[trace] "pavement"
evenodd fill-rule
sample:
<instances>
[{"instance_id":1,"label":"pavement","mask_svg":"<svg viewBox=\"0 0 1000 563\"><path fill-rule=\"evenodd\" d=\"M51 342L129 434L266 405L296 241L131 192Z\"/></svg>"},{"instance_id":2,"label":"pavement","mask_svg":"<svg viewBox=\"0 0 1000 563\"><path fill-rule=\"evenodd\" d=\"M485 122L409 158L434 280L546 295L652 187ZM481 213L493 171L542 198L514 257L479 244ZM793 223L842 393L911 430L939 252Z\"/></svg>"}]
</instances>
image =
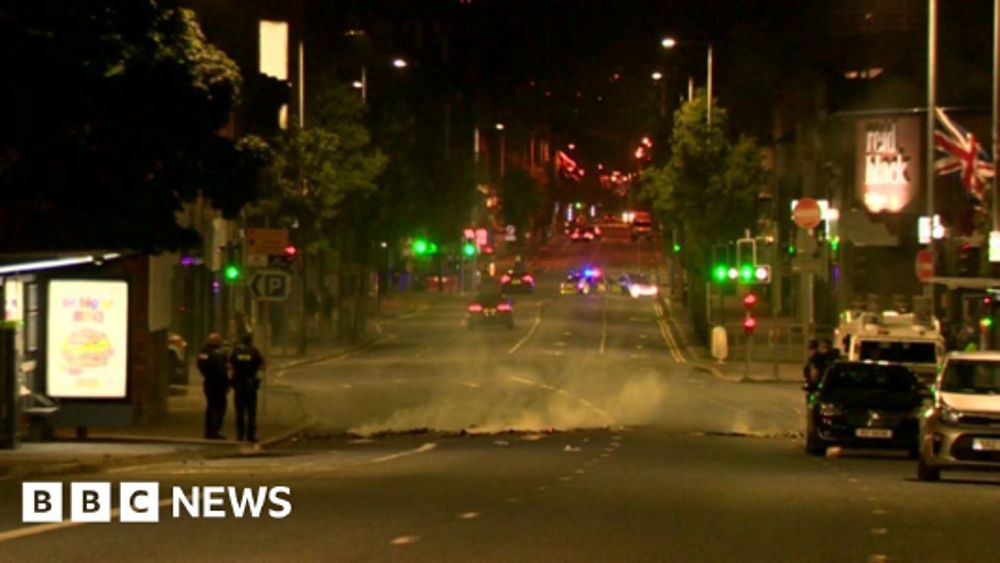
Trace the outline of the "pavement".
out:
<instances>
[{"instance_id":1,"label":"pavement","mask_svg":"<svg viewBox=\"0 0 1000 563\"><path fill-rule=\"evenodd\" d=\"M777 383L798 385L802 383L802 366L799 362L777 361L744 361L737 357L731 357L722 362L715 360L695 333L689 312L681 300L664 297L662 301L668 313L671 327L677 335L680 344L690 356L692 366L717 378L734 383ZM669 286L663 286L660 295L669 295ZM767 326L762 323L761 332L766 331Z\"/></svg>"},{"instance_id":2,"label":"pavement","mask_svg":"<svg viewBox=\"0 0 1000 563\"><path fill-rule=\"evenodd\" d=\"M299 393L279 379L284 371L338 358L366 348L383 338L383 325L397 318L405 318L427 308L439 297L425 292L393 295L382 300L379 316L368 338L359 343L312 342L305 355L281 355L279 349L270 357L258 403L258 442L253 444L234 440L207 440L202 438L204 430L205 397L199 384L171 387L166 416L153 424L123 428L89 428L84 439L77 438L74 429L55 429L53 440L45 442L21 442L16 450L0 450L0 481L100 471L111 468L200 459L210 459L240 455L251 455L299 436L313 425L314 419L302 411ZM235 435L233 408L230 400L222 433L231 437ZM190 381L197 382L200 378L193 366Z\"/></svg>"}]
</instances>

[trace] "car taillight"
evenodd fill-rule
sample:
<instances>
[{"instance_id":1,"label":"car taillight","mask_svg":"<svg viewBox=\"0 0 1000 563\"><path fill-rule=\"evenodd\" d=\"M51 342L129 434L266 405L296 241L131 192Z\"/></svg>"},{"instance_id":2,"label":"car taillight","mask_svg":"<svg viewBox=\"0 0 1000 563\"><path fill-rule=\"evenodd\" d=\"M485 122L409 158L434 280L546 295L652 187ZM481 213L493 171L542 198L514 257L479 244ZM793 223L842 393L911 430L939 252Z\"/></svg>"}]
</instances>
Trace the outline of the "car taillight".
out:
<instances>
[{"instance_id":1,"label":"car taillight","mask_svg":"<svg viewBox=\"0 0 1000 563\"><path fill-rule=\"evenodd\" d=\"M482 305L477 303L473 303L468 306L468 311L474 313L481 312L483 309Z\"/></svg>"},{"instance_id":2,"label":"car taillight","mask_svg":"<svg viewBox=\"0 0 1000 563\"><path fill-rule=\"evenodd\" d=\"M526 274L522 276L522 281L523 281L527 283L534 283L534 280L532 276Z\"/></svg>"},{"instance_id":3,"label":"car taillight","mask_svg":"<svg viewBox=\"0 0 1000 563\"><path fill-rule=\"evenodd\" d=\"M501 277L501 283L506 283L510 282L511 278L509 275L505 274Z\"/></svg>"},{"instance_id":4,"label":"car taillight","mask_svg":"<svg viewBox=\"0 0 1000 563\"><path fill-rule=\"evenodd\" d=\"M510 304L506 303L501 303L497 306L497 310L503 312L507 312L512 310L512 306Z\"/></svg>"}]
</instances>

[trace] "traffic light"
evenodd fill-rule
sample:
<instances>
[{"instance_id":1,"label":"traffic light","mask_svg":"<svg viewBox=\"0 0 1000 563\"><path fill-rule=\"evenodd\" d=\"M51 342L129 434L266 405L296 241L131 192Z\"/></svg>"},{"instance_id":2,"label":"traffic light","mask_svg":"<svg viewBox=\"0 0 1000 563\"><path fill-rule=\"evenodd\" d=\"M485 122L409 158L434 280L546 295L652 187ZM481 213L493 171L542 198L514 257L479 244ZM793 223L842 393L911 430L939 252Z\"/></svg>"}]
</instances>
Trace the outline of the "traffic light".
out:
<instances>
[{"instance_id":1,"label":"traffic light","mask_svg":"<svg viewBox=\"0 0 1000 563\"><path fill-rule=\"evenodd\" d=\"M981 331L985 332L989 330L993 323L991 316L986 316L981 318L979 323Z\"/></svg>"},{"instance_id":2,"label":"traffic light","mask_svg":"<svg viewBox=\"0 0 1000 563\"><path fill-rule=\"evenodd\" d=\"M427 254L429 249L428 241L422 238L418 238L413 240L411 247L412 251L415 256L422 256Z\"/></svg>"},{"instance_id":3,"label":"traffic light","mask_svg":"<svg viewBox=\"0 0 1000 563\"><path fill-rule=\"evenodd\" d=\"M474 243L470 241L466 241L463 245L462 251L465 256L470 257L474 256L476 253L476 247Z\"/></svg>"},{"instance_id":4,"label":"traffic light","mask_svg":"<svg viewBox=\"0 0 1000 563\"><path fill-rule=\"evenodd\" d=\"M790 256L795 256L797 252L796 246L793 244L788 244L786 248L786 253Z\"/></svg>"},{"instance_id":5,"label":"traffic light","mask_svg":"<svg viewBox=\"0 0 1000 563\"><path fill-rule=\"evenodd\" d=\"M287 244L284 248L283 258L285 262L290 264L295 262L298 252L297 247L291 244Z\"/></svg>"},{"instance_id":6,"label":"traffic light","mask_svg":"<svg viewBox=\"0 0 1000 563\"><path fill-rule=\"evenodd\" d=\"M734 282L741 284L767 284L771 283L771 265L752 265L746 264L739 267L731 266L724 264L716 264L712 269L712 278L716 283Z\"/></svg>"},{"instance_id":7,"label":"traffic light","mask_svg":"<svg viewBox=\"0 0 1000 563\"><path fill-rule=\"evenodd\" d=\"M829 239L830 249L832 253L836 253L839 249L840 240L839 242L839 236L834 236Z\"/></svg>"},{"instance_id":8,"label":"traffic light","mask_svg":"<svg viewBox=\"0 0 1000 563\"><path fill-rule=\"evenodd\" d=\"M673 252L675 253L679 253L681 250L681 245L678 243L674 243L673 246Z\"/></svg>"},{"instance_id":9,"label":"traffic light","mask_svg":"<svg viewBox=\"0 0 1000 563\"><path fill-rule=\"evenodd\" d=\"M754 315L754 310L758 301L758 296L754 293L751 292L746 294L743 299L743 303L746 311L746 315L743 324L744 331L746 335L752 335L754 332L757 325L757 320Z\"/></svg>"},{"instance_id":10,"label":"traffic light","mask_svg":"<svg viewBox=\"0 0 1000 563\"><path fill-rule=\"evenodd\" d=\"M239 258L240 254L240 247L234 243L230 243L225 248L225 263L222 270L223 277L227 283L235 283L240 279L242 272Z\"/></svg>"}]
</instances>

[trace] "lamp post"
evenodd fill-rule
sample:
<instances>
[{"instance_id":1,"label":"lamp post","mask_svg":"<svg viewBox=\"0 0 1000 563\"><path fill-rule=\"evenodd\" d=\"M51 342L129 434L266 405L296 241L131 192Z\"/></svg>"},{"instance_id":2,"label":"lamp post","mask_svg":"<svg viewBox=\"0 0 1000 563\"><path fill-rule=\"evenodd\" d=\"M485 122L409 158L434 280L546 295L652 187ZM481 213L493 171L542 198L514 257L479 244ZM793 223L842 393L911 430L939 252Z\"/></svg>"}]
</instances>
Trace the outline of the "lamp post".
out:
<instances>
[{"instance_id":1,"label":"lamp post","mask_svg":"<svg viewBox=\"0 0 1000 563\"><path fill-rule=\"evenodd\" d=\"M714 72L713 51L713 46L712 42L686 41L695 45L695 43L707 45L707 59L706 63L707 71L706 85L707 103L707 123L710 127L712 123L713 95L713 76ZM661 46L665 49L673 49L678 43L676 39L670 37L666 37L661 40Z\"/></svg>"},{"instance_id":2,"label":"lamp post","mask_svg":"<svg viewBox=\"0 0 1000 563\"><path fill-rule=\"evenodd\" d=\"M495 126L496 130L499 131L500 137L500 144L499 167L500 178L503 179L505 176L505 125L502 123L496 123Z\"/></svg>"}]
</instances>

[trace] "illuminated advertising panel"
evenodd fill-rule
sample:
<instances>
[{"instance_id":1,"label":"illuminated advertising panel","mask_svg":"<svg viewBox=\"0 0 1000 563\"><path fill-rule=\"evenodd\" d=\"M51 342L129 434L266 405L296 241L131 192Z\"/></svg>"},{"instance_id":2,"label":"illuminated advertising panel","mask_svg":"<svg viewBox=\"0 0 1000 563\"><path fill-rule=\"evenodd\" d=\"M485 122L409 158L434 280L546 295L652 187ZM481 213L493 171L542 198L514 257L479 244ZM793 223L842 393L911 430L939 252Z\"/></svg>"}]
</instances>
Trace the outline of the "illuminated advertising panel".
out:
<instances>
[{"instance_id":1,"label":"illuminated advertising panel","mask_svg":"<svg viewBox=\"0 0 1000 563\"><path fill-rule=\"evenodd\" d=\"M47 391L49 396L63 398L125 398L127 377L128 309L128 284L122 281L54 280L49 283L47 320Z\"/></svg>"},{"instance_id":2,"label":"illuminated advertising panel","mask_svg":"<svg viewBox=\"0 0 1000 563\"><path fill-rule=\"evenodd\" d=\"M858 120L856 127L856 183L859 199L870 213L897 213L903 211L918 195L920 188L921 169L920 146L920 122L918 117L890 117L886 118Z\"/></svg>"},{"instance_id":3,"label":"illuminated advertising panel","mask_svg":"<svg viewBox=\"0 0 1000 563\"><path fill-rule=\"evenodd\" d=\"M8 279L3 282L4 306L4 320L11 322L19 322L24 320L23 284L18 280L12 279Z\"/></svg>"}]
</instances>

